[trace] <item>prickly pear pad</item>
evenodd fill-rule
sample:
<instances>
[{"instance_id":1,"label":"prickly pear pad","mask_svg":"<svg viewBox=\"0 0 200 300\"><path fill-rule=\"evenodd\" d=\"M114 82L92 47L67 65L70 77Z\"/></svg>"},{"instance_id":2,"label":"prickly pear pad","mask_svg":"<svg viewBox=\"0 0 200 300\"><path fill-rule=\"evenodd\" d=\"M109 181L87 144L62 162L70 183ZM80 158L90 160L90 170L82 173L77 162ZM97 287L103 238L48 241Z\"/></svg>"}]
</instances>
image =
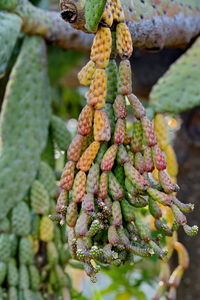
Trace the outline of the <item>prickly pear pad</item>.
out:
<instances>
[{"instance_id":1,"label":"prickly pear pad","mask_svg":"<svg viewBox=\"0 0 200 300\"><path fill-rule=\"evenodd\" d=\"M102 17L104 9L106 4L106 0L87 0L86 3L85 9L86 25L85 24L86 29L90 32L96 32L98 27L98 25Z\"/></svg>"},{"instance_id":2,"label":"prickly pear pad","mask_svg":"<svg viewBox=\"0 0 200 300\"><path fill-rule=\"evenodd\" d=\"M0 196L1 200L0 205L0 219L4 217L11 208L18 202L19 202L27 191L34 179L39 165L41 153L45 145L51 114L51 104L50 87L47 74L47 67L45 42L39 37L34 36L32 37L26 37L23 43L21 51L14 66L7 86L2 110L1 121L2 154L0 160Z\"/></svg>"}]
</instances>

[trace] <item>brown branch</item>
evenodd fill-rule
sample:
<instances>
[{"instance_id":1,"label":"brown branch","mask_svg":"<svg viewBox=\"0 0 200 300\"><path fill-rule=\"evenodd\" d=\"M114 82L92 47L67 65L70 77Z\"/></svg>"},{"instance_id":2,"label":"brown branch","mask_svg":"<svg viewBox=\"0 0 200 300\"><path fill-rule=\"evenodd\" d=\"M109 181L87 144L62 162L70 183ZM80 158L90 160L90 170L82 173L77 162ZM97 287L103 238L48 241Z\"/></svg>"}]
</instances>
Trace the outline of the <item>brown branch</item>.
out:
<instances>
[{"instance_id":1,"label":"brown branch","mask_svg":"<svg viewBox=\"0 0 200 300\"><path fill-rule=\"evenodd\" d=\"M131 32L134 46L147 50L159 50L165 47L180 47L185 46L195 37L200 34L200 3L195 7L186 6L183 1L182 5L177 4L176 1L171 2L170 5L166 6L166 1L162 0L151 0L152 4L150 8L149 4L143 7L142 1L140 6L134 7L134 1L126 0L122 0L126 15L127 23ZM69 24L64 22L61 18L59 13L46 11L35 7L26 0L17 0L16 6L11 9L23 19L23 30L25 33L42 35L47 41L56 45L64 49L74 49L88 51L91 46L93 36L72 28ZM85 19L84 18L84 0L65 0L62 1L64 9L64 17L69 18L75 28L84 30ZM154 2L159 4L154 5Z\"/></svg>"}]
</instances>

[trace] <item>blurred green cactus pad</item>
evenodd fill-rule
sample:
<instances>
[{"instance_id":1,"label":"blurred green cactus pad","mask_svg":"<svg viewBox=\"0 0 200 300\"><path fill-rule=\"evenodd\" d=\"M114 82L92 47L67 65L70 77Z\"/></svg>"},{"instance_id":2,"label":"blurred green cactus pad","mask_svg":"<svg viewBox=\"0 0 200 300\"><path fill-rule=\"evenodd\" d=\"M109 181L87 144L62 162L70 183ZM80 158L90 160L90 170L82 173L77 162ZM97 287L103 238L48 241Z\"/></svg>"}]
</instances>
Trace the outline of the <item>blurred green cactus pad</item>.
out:
<instances>
[{"instance_id":1,"label":"blurred green cactus pad","mask_svg":"<svg viewBox=\"0 0 200 300\"><path fill-rule=\"evenodd\" d=\"M200 39L199 37L189 50L177 60L157 83L153 88L150 95L150 101L151 105L156 112L164 112L175 113L177 114L192 108L196 106L200 105L200 86L199 82L200 76Z\"/></svg>"},{"instance_id":2,"label":"blurred green cactus pad","mask_svg":"<svg viewBox=\"0 0 200 300\"><path fill-rule=\"evenodd\" d=\"M7 86L3 103L1 117L1 133L2 145L0 161L0 219L3 218L14 204L20 201L28 190L34 179L39 166L41 153L45 146L45 142L48 134L48 128L51 116L51 107L50 88L47 73L46 51L45 42L39 37L26 37L23 43L22 48L15 65L12 70Z\"/></svg>"},{"instance_id":3,"label":"blurred green cactus pad","mask_svg":"<svg viewBox=\"0 0 200 300\"><path fill-rule=\"evenodd\" d=\"M12 51L14 47L21 28L22 20L17 16L13 14L10 14L0 11L0 39L1 43L0 50L0 78L3 76L8 62L10 58Z\"/></svg>"},{"instance_id":4,"label":"blurred green cactus pad","mask_svg":"<svg viewBox=\"0 0 200 300\"><path fill-rule=\"evenodd\" d=\"M91 32L96 32L104 10L106 4L106 0L86 0L85 8L85 12L86 24L85 26L88 31Z\"/></svg>"}]
</instances>

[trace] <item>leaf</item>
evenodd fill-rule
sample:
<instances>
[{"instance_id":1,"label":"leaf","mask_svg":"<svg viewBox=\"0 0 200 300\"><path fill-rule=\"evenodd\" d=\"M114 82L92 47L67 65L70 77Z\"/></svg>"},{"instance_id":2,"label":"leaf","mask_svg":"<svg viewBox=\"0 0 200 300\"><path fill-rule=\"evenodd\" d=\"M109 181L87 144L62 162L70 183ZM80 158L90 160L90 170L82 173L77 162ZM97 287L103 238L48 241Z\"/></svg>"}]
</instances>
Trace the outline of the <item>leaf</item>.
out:
<instances>
[{"instance_id":1,"label":"leaf","mask_svg":"<svg viewBox=\"0 0 200 300\"><path fill-rule=\"evenodd\" d=\"M85 10L86 26L85 24L86 29L90 32L96 32L104 10L106 4L106 0L87 0L85 4Z\"/></svg>"},{"instance_id":2,"label":"leaf","mask_svg":"<svg viewBox=\"0 0 200 300\"><path fill-rule=\"evenodd\" d=\"M16 6L17 4L17 0L1 0L0 3L0 11L1 9L6 10L13 10Z\"/></svg>"},{"instance_id":3,"label":"leaf","mask_svg":"<svg viewBox=\"0 0 200 300\"><path fill-rule=\"evenodd\" d=\"M2 151L0 159L0 219L4 217L13 206L22 199L35 178L40 162L40 156L46 142L51 114L51 99L49 82L47 74L46 45L42 38L38 37L26 37L23 44L22 49L15 65L11 73L9 82L7 86L2 109L1 124Z\"/></svg>"},{"instance_id":4,"label":"leaf","mask_svg":"<svg viewBox=\"0 0 200 300\"><path fill-rule=\"evenodd\" d=\"M97 290L96 289L92 298L92 300L102 300L103 299L101 295L101 292Z\"/></svg>"},{"instance_id":5,"label":"leaf","mask_svg":"<svg viewBox=\"0 0 200 300\"><path fill-rule=\"evenodd\" d=\"M160 112L179 113L192 108L196 106L200 105L200 83L199 85L200 77L200 38L198 38L191 48L176 61L158 82L154 86L151 92L150 97L150 101L151 106L156 112Z\"/></svg>"},{"instance_id":6,"label":"leaf","mask_svg":"<svg viewBox=\"0 0 200 300\"><path fill-rule=\"evenodd\" d=\"M22 23L22 20L17 16L16 15L0 11L0 62L0 78L3 76L7 66L7 64L9 60L11 55L20 31Z\"/></svg>"}]
</instances>

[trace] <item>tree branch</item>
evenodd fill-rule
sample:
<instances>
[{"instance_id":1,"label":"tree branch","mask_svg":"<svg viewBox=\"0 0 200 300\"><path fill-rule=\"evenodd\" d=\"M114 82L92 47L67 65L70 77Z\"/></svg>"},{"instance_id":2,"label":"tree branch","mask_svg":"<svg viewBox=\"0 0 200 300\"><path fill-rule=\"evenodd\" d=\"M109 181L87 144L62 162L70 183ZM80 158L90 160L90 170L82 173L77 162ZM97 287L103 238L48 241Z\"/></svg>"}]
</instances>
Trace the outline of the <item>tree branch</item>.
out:
<instances>
[{"instance_id":1,"label":"tree branch","mask_svg":"<svg viewBox=\"0 0 200 300\"><path fill-rule=\"evenodd\" d=\"M165 0L151 0L151 5L144 0L144 5L142 2L135 7L134 1L126 0L122 0L126 15L127 23L131 32L134 46L147 50L159 50L165 47L182 47L187 45L191 40L200 34L200 3L195 7L186 6L183 1L182 5L174 1L167 6ZM64 49L74 49L88 51L91 46L93 35L82 32L72 28L69 24L64 22L58 13L43 10L35 7L26 0L11 0L16 3L9 7L3 8L10 10L20 16L23 20L23 31L28 34L35 34L42 35L47 41L56 45ZM64 11L68 12L73 11L73 23L73 27L84 30L85 19L84 18L84 0L62 0ZM160 3L155 5L154 3Z\"/></svg>"}]
</instances>

